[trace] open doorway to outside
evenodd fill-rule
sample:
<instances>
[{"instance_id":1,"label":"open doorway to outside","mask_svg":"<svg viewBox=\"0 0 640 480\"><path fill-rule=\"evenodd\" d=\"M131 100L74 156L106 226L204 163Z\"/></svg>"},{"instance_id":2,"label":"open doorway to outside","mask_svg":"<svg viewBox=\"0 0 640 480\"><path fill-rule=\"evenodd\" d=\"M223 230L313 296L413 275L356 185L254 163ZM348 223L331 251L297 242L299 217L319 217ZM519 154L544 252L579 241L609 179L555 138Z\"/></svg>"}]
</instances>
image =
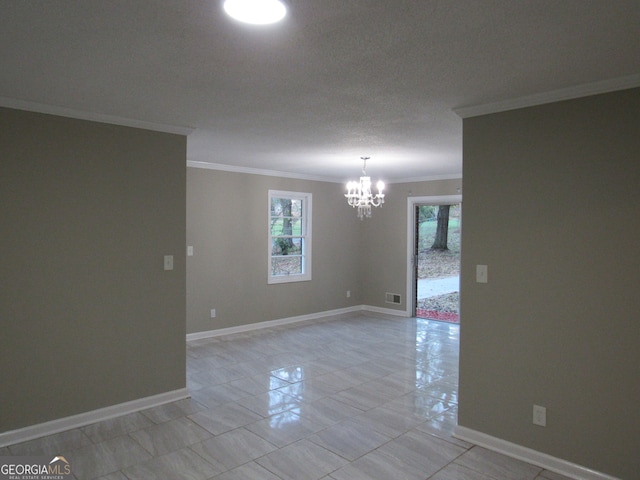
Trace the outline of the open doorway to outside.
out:
<instances>
[{"instance_id":1,"label":"open doorway to outside","mask_svg":"<svg viewBox=\"0 0 640 480\"><path fill-rule=\"evenodd\" d=\"M460 240L462 213L460 196L448 196L444 197L427 197L410 199L412 235L410 270L411 287L408 291L413 292L413 298L411 315L422 318L452 323L459 323Z\"/></svg>"}]
</instances>

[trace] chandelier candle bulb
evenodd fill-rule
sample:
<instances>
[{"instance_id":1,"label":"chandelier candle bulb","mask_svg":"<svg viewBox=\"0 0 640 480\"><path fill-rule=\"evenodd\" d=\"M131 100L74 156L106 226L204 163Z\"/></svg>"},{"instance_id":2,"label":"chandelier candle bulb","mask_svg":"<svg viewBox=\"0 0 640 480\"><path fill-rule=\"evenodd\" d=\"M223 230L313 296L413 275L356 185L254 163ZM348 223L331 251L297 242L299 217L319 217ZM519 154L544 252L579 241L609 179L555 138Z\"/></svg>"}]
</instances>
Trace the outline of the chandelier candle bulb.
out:
<instances>
[{"instance_id":1,"label":"chandelier candle bulb","mask_svg":"<svg viewBox=\"0 0 640 480\"><path fill-rule=\"evenodd\" d=\"M347 193L345 194L348 204L354 208L358 207L358 217L362 220L364 217L371 218L371 207L380 207L384 202L384 194L382 193L384 188L384 184L381 180L377 184L378 193L375 196L371 191L371 178L366 175L366 161L370 157L361 157L363 164L362 175L359 181L349 181L347 184Z\"/></svg>"}]
</instances>

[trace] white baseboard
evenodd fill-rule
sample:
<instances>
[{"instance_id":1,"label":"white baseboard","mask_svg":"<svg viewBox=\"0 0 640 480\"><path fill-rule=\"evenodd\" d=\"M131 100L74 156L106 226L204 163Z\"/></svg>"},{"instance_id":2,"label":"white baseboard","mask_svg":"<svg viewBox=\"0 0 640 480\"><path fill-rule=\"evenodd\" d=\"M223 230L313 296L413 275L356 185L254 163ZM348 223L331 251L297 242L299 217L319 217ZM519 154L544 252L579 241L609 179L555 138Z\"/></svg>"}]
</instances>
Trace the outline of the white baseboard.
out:
<instances>
[{"instance_id":1,"label":"white baseboard","mask_svg":"<svg viewBox=\"0 0 640 480\"><path fill-rule=\"evenodd\" d=\"M285 325L295 323L315 320L331 316L360 311L363 309L362 306L354 306L345 308L292 317L260 322L250 324L193 333L187 334L186 339L188 341L240 333L272 327Z\"/></svg>"},{"instance_id":2,"label":"white baseboard","mask_svg":"<svg viewBox=\"0 0 640 480\"><path fill-rule=\"evenodd\" d=\"M190 341L252 331L272 327L302 322L312 321L332 316L361 311L368 311L397 316L408 317L408 314L404 311L377 307L365 305L356 306L319 312L310 314L267 321L260 322L244 325L192 333L186 334L186 340Z\"/></svg>"},{"instance_id":3,"label":"white baseboard","mask_svg":"<svg viewBox=\"0 0 640 480\"><path fill-rule=\"evenodd\" d=\"M98 422L190 397L188 390L184 388L111 406L18 429L0 433L0 447L15 444ZM363 305L356 306L304 315L215 330L193 333L186 336L187 341L232 334L295 323L316 320L332 316L362 311L368 311L398 316L407 316L405 312L396 310Z\"/></svg>"},{"instance_id":4,"label":"white baseboard","mask_svg":"<svg viewBox=\"0 0 640 480\"><path fill-rule=\"evenodd\" d=\"M458 425L455 429L453 436L457 438L508 456L540 467L553 472L578 480L619 480L617 478L559 458L516 444Z\"/></svg>"},{"instance_id":5,"label":"white baseboard","mask_svg":"<svg viewBox=\"0 0 640 480\"><path fill-rule=\"evenodd\" d=\"M379 307L371 306L367 305L363 305L361 309L368 311L378 313L395 316L404 317L406 318L410 316L406 311Z\"/></svg>"},{"instance_id":6,"label":"white baseboard","mask_svg":"<svg viewBox=\"0 0 640 480\"><path fill-rule=\"evenodd\" d=\"M128 414L190 397L188 390L184 388L134 400L91 411L30 426L15 430L0 433L0 447L18 443L76 428Z\"/></svg>"}]
</instances>

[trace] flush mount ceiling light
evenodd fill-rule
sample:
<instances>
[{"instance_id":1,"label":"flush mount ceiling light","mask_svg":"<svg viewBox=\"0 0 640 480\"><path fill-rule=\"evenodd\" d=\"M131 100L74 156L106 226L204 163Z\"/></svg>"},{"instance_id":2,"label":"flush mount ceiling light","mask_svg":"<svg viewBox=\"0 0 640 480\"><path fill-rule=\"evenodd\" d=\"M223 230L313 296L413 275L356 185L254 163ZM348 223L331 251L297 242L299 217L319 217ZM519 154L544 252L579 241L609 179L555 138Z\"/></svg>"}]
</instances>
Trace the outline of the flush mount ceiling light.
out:
<instances>
[{"instance_id":1,"label":"flush mount ceiling light","mask_svg":"<svg viewBox=\"0 0 640 480\"><path fill-rule=\"evenodd\" d=\"M233 18L241 22L258 25L264 25L278 22L284 18L287 12L286 8L283 2L279 0L225 0L223 7L226 13Z\"/></svg>"}]
</instances>

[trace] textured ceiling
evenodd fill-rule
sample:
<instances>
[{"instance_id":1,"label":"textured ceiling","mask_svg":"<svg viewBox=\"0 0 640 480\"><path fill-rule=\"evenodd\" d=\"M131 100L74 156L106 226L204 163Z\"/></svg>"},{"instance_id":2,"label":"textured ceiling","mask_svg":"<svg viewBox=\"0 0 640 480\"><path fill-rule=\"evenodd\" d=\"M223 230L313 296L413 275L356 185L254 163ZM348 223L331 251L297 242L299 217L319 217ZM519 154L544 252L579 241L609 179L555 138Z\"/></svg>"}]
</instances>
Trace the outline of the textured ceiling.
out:
<instances>
[{"instance_id":1,"label":"textured ceiling","mask_svg":"<svg viewBox=\"0 0 640 480\"><path fill-rule=\"evenodd\" d=\"M452 109L503 101L595 82L640 75L640 1L636 0L454 0L286 0L290 11L284 22L275 26L249 27L225 17L221 0L124 0L34 1L0 0L0 97L88 112L195 129L188 139L188 160L343 180L360 174L360 156L369 156L368 173L387 180L460 175L462 162L462 121Z\"/></svg>"}]
</instances>

